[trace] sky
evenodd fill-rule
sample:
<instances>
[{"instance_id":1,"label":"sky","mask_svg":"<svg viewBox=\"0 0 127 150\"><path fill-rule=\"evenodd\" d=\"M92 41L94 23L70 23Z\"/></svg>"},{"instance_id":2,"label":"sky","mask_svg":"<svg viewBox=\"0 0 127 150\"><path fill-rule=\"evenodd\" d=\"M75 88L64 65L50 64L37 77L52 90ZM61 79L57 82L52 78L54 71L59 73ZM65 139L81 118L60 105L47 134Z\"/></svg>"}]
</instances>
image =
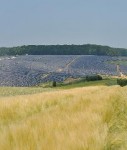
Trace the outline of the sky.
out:
<instances>
[{"instance_id":1,"label":"sky","mask_svg":"<svg viewBox=\"0 0 127 150\"><path fill-rule=\"evenodd\" d=\"M0 0L0 47L8 47L26 45L34 45L67 44L88 44L86 43L95 44L106 45L114 47L120 47L127 48L127 0Z\"/></svg>"}]
</instances>

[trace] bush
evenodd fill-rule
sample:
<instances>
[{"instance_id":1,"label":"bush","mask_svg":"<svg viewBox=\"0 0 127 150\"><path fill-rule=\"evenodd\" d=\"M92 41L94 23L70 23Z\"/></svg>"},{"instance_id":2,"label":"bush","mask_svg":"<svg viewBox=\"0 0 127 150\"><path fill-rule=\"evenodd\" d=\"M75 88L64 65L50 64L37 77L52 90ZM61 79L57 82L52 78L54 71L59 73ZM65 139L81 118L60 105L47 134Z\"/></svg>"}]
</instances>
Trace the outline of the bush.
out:
<instances>
[{"instance_id":1,"label":"bush","mask_svg":"<svg viewBox=\"0 0 127 150\"><path fill-rule=\"evenodd\" d=\"M121 86L122 87L127 85L127 79L119 79L121 78L117 79L117 84Z\"/></svg>"},{"instance_id":2,"label":"bush","mask_svg":"<svg viewBox=\"0 0 127 150\"><path fill-rule=\"evenodd\" d=\"M56 81L53 81L52 86L55 87L56 87Z\"/></svg>"},{"instance_id":3,"label":"bush","mask_svg":"<svg viewBox=\"0 0 127 150\"><path fill-rule=\"evenodd\" d=\"M93 81L102 80L102 77L99 75L92 75L90 76L86 76L86 81Z\"/></svg>"}]
</instances>

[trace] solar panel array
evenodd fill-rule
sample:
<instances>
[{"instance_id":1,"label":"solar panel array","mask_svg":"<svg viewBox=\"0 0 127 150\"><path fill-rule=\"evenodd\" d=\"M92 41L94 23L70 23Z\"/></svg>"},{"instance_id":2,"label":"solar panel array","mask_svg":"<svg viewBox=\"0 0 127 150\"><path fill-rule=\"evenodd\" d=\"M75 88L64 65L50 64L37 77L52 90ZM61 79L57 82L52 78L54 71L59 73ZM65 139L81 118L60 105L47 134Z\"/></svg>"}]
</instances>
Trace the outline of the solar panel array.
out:
<instances>
[{"instance_id":1,"label":"solar panel array","mask_svg":"<svg viewBox=\"0 0 127 150\"><path fill-rule=\"evenodd\" d=\"M95 56L83 55L79 56L75 55L46 55L48 56L42 55L26 55L28 56L7 57L0 57L0 86L33 86L43 82L52 81L61 82L65 80L67 78L72 77L76 78L79 77L83 77L87 75L95 74L116 75L117 75L116 64L110 63L110 62L118 60L118 58L116 57L104 56ZM120 66L122 67L121 68L124 73L127 73L127 68L125 64L124 64Z\"/></svg>"}]
</instances>

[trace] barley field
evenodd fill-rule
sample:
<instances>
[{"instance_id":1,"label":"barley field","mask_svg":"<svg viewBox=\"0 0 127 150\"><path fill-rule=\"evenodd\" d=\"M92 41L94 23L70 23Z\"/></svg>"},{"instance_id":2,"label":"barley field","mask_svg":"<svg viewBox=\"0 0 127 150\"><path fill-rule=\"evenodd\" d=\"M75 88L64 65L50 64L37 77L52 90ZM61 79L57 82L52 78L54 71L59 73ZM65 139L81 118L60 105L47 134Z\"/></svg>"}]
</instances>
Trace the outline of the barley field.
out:
<instances>
[{"instance_id":1,"label":"barley field","mask_svg":"<svg viewBox=\"0 0 127 150\"><path fill-rule=\"evenodd\" d=\"M14 96L0 97L0 149L3 150L126 150L127 148L127 97L126 90L127 92L127 87L122 88L118 86L93 86L89 87L82 87L71 89L62 89L58 91L50 91L50 94L46 91L42 93L38 93L31 95L20 95Z\"/></svg>"}]
</instances>

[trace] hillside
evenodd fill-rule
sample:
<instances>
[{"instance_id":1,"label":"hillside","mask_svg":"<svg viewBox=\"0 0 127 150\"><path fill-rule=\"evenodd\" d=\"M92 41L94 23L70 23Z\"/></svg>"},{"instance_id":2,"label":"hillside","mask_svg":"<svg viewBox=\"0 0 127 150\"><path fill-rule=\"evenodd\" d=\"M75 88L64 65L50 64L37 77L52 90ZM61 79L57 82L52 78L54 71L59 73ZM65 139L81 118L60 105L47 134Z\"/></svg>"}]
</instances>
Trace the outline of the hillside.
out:
<instances>
[{"instance_id":1,"label":"hillside","mask_svg":"<svg viewBox=\"0 0 127 150\"><path fill-rule=\"evenodd\" d=\"M26 56L19 56L13 57L15 56L9 57L10 56L2 57L0 59L0 86L11 86L26 87L35 86L48 82L56 81L57 83L61 83L68 79L69 78L73 78L75 79L80 78L84 78L88 75L93 75L97 74L109 76L116 76L118 75L117 70L117 65L119 62L122 73L126 75L127 73L127 57L116 57L104 56L74 55L35 55L28 55Z\"/></svg>"},{"instance_id":2,"label":"hillside","mask_svg":"<svg viewBox=\"0 0 127 150\"><path fill-rule=\"evenodd\" d=\"M107 46L95 45L91 44L87 44L85 45L33 45L23 46L13 47L9 48L3 47L0 48L0 56L13 55L23 55L27 54L32 55L100 55L117 56L127 56L127 49L121 48L114 48Z\"/></svg>"},{"instance_id":3,"label":"hillside","mask_svg":"<svg viewBox=\"0 0 127 150\"><path fill-rule=\"evenodd\" d=\"M48 91L39 94L19 96L3 97L0 98L0 146L2 150L9 150L7 149L16 150L36 150L34 149L43 150L76 150L80 149L85 150L119 150L117 149L123 150L127 149L127 142L126 144L127 134L126 132L127 128L126 124L127 110L127 106L126 95L127 87L122 88L118 86L113 86L109 87L105 86L92 86L90 87L82 87L67 90L63 89L59 89L59 91L50 91L50 95Z\"/></svg>"}]
</instances>

